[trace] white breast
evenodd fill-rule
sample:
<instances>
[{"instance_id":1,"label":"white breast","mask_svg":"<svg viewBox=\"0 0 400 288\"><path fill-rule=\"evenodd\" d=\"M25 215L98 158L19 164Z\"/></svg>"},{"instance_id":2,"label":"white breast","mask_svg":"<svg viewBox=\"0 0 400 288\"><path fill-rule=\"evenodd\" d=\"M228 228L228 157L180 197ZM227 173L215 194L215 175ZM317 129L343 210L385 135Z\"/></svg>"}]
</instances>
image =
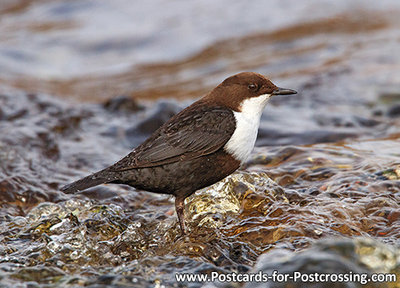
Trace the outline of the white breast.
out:
<instances>
[{"instance_id":1,"label":"white breast","mask_svg":"<svg viewBox=\"0 0 400 288\"><path fill-rule=\"evenodd\" d=\"M238 160L242 163L246 162L250 154L253 149L256 140L262 112L270 97L270 94L266 94L256 97L250 98L243 101L241 108L241 112L233 112L236 120L236 128L230 140L226 143L224 147L225 151L231 154Z\"/></svg>"}]
</instances>

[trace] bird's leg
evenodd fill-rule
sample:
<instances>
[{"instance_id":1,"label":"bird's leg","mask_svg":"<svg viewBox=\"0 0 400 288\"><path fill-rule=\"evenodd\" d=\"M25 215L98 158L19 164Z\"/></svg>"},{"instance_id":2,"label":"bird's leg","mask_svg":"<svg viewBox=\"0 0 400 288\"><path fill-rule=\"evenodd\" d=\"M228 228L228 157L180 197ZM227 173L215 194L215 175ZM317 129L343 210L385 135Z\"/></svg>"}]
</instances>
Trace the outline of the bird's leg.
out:
<instances>
[{"instance_id":1,"label":"bird's leg","mask_svg":"<svg viewBox=\"0 0 400 288\"><path fill-rule=\"evenodd\" d=\"M176 197L175 202L175 206L176 212L178 217L181 230L183 236L184 234L185 236L185 232L184 215L184 198Z\"/></svg>"}]
</instances>

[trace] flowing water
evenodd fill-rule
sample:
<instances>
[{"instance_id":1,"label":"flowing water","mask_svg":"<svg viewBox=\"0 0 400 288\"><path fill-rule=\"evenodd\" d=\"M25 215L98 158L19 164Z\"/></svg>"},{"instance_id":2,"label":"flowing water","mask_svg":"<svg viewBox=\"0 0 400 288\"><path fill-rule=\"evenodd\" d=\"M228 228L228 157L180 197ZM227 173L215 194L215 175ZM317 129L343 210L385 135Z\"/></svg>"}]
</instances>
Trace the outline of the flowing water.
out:
<instances>
[{"instance_id":1,"label":"flowing water","mask_svg":"<svg viewBox=\"0 0 400 288\"><path fill-rule=\"evenodd\" d=\"M175 273L247 272L253 269L260 255L280 267L279 250L301 255L303 251L350 250L344 239L330 241L327 249L317 241L344 236L357 245L386 249L394 256L357 259L346 254L357 271L396 273L400 277L400 124L400 7L397 1L267 1L217 1L134 1L44 1L3 1L0 5L0 287L201 287L204 283L176 283ZM188 235L181 238L172 197L140 191L121 185L102 185L75 195L66 195L58 190L61 186L115 162L144 140L165 121L230 75L241 71L254 71L266 75L278 86L295 89L299 95L273 98L264 112L255 149L248 163L237 172L211 187L199 191L186 200ZM367 287L398 287L395 282L387 285Z\"/></svg>"}]
</instances>

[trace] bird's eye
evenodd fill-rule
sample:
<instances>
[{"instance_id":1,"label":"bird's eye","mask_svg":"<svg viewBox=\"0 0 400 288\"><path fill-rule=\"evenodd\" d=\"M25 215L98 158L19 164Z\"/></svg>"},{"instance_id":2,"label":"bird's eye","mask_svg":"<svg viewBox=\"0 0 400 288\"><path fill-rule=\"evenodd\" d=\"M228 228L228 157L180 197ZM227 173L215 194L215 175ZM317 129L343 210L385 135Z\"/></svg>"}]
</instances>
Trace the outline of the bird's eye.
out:
<instances>
[{"instance_id":1,"label":"bird's eye","mask_svg":"<svg viewBox=\"0 0 400 288\"><path fill-rule=\"evenodd\" d=\"M257 89L257 85L255 84L249 84L248 87L248 89L252 91L256 91Z\"/></svg>"}]
</instances>

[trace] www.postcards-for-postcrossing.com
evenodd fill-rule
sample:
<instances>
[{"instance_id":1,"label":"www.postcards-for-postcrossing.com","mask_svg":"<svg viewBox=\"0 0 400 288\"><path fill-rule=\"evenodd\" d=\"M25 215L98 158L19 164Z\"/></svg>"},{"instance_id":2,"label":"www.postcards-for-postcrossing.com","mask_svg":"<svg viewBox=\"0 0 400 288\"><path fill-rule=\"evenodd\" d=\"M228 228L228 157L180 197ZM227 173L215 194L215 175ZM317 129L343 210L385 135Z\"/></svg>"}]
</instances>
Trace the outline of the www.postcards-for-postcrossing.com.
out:
<instances>
[{"instance_id":1,"label":"www.postcards-for-postcrossing.com","mask_svg":"<svg viewBox=\"0 0 400 288\"><path fill-rule=\"evenodd\" d=\"M350 272L346 273L303 273L299 272L287 273L280 273L276 270L269 274L262 271L256 273L226 273L212 272L208 274L180 273L175 273L175 278L177 282L216 282L214 281L223 282L281 282L310 283L350 283L348 282L359 283L363 285L369 283L395 283L397 280L397 275L393 273L375 273L371 274L365 273L354 273Z\"/></svg>"}]
</instances>

